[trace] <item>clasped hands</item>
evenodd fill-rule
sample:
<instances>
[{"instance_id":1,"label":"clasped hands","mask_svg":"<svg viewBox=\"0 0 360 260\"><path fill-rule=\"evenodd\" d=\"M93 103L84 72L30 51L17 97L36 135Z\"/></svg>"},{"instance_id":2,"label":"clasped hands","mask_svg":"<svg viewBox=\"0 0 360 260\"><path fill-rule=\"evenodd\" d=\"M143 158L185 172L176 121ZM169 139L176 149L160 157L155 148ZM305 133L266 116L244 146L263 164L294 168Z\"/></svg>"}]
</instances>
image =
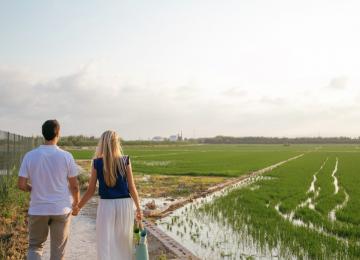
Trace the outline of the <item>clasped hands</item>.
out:
<instances>
[{"instance_id":1,"label":"clasped hands","mask_svg":"<svg viewBox=\"0 0 360 260\"><path fill-rule=\"evenodd\" d=\"M73 216L77 216L80 211L80 207L79 209L78 204L73 204L72 207L72 214Z\"/></svg>"},{"instance_id":2,"label":"clasped hands","mask_svg":"<svg viewBox=\"0 0 360 260\"><path fill-rule=\"evenodd\" d=\"M79 204L73 204L72 207L72 214L73 216L77 216L79 213L81 208L77 205ZM141 221L143 217L143 216L142 212L140 208L138 208L136 209L136 213L135 217L137 221Z\"/></svg>"}]
</instances>

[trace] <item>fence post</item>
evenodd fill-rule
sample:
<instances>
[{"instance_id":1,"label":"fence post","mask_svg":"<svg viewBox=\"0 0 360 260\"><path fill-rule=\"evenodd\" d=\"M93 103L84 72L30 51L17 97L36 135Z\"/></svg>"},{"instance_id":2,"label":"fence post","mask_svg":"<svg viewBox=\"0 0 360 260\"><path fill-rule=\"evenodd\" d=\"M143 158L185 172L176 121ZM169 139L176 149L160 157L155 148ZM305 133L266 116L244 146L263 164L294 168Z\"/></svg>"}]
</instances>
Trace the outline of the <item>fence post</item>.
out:
<instances>
[{"instance_id":1,"label":"fence post","mask_svg":"<svg viewBox=\"0 0 360 260\"><path fill-rule=\"evenodd\" d=\"M13 157L12 166L11 164L12 169L13 169L16 162L16 155L17 157L16 148L16 134L14 134L13 137Z\"/></svg>"},{"instance_id":2,"label":"fence post","mask_svg":"<svg viewBox=\"0 0 360 260\"><path fill-rule=\"evenodd\" d=\"M24 155L34 147L33 140L34 142L34 138L22 136L21 135L13 134L9 132L0 130L0 175L4 175L10 177L12 170L17 169L20 165Z\"/></svg>"},{"instance_id":3,"label":"fence post","mask_svg":"<svg viewBox=\"0 0 360 260\"><path fill-rule=\"evenodd\" d=\"M9 176L10 166L10 132L7 132L7 149L6 164L7 176Z\"/></svg>"}]
</instances>

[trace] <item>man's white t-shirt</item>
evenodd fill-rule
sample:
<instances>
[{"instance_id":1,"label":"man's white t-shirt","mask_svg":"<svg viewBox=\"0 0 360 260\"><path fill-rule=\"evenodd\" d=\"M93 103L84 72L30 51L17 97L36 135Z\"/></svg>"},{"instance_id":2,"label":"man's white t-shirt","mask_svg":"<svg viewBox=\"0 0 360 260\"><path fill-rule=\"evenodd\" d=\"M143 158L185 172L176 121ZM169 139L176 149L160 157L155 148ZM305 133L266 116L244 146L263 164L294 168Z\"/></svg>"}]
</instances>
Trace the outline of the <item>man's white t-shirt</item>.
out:
<instances>
[{"instance_id":1,"label":"man's white t-shirt","mask_svg":"<svg viewBox=\"0 0 360 260\"><path fill-rule=\"evenodd\" d=\"M61 149L55 145L40 145L39 147L27 153L24 157L19 172L19 176L27 178L30 180L32 187L29 211L29 215L61 215L71 213L73 199L72 198L68 183L68 178L77 176L78 172L77 166L72 155L68 152Z\"/></svg>"}]
</instances>

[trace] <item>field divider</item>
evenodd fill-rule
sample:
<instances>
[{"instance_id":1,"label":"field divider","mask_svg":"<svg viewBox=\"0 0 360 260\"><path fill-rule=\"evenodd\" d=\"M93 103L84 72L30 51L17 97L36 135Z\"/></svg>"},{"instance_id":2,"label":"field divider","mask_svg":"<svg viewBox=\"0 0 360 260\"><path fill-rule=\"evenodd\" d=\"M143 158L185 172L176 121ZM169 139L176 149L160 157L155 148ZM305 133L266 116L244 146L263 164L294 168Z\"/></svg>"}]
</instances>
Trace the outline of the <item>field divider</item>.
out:
<instances>
[{"instance_id":1,"label":"field divider","mask_svg":"<svg viewBox=\"0 0 360 260\"><path fill-rule=\"evenodd\" d=\"M169 250L177 257L176 259L198 260L200 260L200 258L196 256L182 245L175 240L169 236L163 231L161 230L153 223L151 221L143 220L144 226L148 232L152 234L155 237Z\"/></svg>"}]
</instances>

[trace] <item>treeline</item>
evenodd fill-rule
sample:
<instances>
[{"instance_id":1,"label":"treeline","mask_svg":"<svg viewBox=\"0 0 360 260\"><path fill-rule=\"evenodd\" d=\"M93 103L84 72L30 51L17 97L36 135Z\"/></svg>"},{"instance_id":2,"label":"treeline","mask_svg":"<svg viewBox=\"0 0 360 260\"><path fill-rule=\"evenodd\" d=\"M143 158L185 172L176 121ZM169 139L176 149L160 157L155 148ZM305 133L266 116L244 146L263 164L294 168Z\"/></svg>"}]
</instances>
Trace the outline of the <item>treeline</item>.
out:
<instances>
[{"instance_id":1,"label":"treeline","mask_svg":"<svg viewBox=\"0 0 360 260\"><path fill-rule=\"evenodd\" d=\"M67 136L61 137L59 143L57 143L61 146L96 146L98 143L99 139L98 137L90 136L79 135L77 136ZM176 141L177 142L166 140L162 141L140 140L125 140L121 139L121 143L124 145L171 145L191 143L195 143L198 142L194 139L190 140Z\"/></svg>"},{"instance_id":2,"label":"treeline","mask_svg":"<svg viewBox=\"0 0 360 260\"><path fill-rule=\"evenodd\" d=\"M282 144L286 145L293 144L360 144L360 138L340 137L306 137L290 138L282 137L284 138L274 137L241 137L221 136L217 136L212 138L201 138L197 139L198 143L213 144Z\"/></svg>"},{"instance_id":3,"label":"treeline","mask_svg":"<svg viewBox=\"0 0 360 260\"><path fill-rule=\"evenodd\" d=\"M360 138L340 137L300 137L296 138L276 137L250 137L217 136L210 138L198 138L186 139L186 138L182 141L178 141L174 142L170 141L162 141L140 140L121 140L123 145L167 145L190 144L282 144L286 145L295 144L360 144ZM89 136L79 135L77 136L69 136L61 137L59 144L61 146L96 146L98 142L99 138L93 136L87 137Z\"/></svg>"},{"instance_id":4,"label":"treeline","mask_svg":"<svg viewBox=\"0 0 360 260\"><path fill-rule=\"evenodd\" d=\"M78 136L65 136L60 138L59 143L60 146L96 146L98 142L99 138L92 136L76 135Z\"/></svg>"}]
</instances>

